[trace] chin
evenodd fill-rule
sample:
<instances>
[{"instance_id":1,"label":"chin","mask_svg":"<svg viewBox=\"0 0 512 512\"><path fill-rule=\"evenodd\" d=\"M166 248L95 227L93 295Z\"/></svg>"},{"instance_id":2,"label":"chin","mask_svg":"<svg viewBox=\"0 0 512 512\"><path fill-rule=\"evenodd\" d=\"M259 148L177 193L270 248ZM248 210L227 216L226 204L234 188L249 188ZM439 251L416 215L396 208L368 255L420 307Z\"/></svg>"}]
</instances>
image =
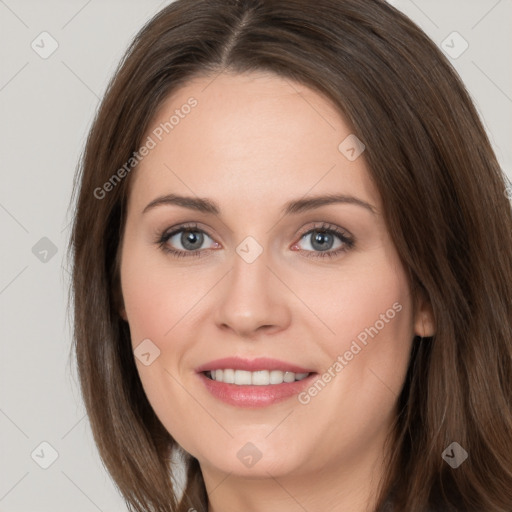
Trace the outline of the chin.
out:
<instances>
[{"instance_id":1,"label":"chin","mask_svg":"<svg viewBox=\"0 0 512 512\"><path fill-rule=\"evenodd\" d=\"M221 472L248 478L269 478L269 474L275 477L296 473L300 473L304 465L297 451L283 445L275 446L268 442L230 440L227 444L219 445L220 450L210 451L205 458L205 452L194 455L199 461L202 467L210 466Z\"/></svg>"}]
</instances>

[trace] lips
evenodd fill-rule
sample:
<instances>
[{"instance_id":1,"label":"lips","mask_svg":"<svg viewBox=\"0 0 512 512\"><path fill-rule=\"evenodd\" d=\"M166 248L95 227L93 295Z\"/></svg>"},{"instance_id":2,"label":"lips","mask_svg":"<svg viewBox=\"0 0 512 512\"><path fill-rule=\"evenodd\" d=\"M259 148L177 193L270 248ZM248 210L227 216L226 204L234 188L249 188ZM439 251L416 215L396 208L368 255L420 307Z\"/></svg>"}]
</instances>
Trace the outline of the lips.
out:
<instances>
[{"instance_id":1,"label":"lips","mask_svg":"<svg viewBox=\"0 0 512 512\"><path fill-rule=\"evenodd\" d=\"M265 407L292 397L300 392L311 384L317 373L311 370L297 365L274 359L260 358L250 360L233 357L211 361L198 367L196 371L204 385L211 395L227 404L238 407L249 407L254 408Z\"/></svg>"}]
</instances>

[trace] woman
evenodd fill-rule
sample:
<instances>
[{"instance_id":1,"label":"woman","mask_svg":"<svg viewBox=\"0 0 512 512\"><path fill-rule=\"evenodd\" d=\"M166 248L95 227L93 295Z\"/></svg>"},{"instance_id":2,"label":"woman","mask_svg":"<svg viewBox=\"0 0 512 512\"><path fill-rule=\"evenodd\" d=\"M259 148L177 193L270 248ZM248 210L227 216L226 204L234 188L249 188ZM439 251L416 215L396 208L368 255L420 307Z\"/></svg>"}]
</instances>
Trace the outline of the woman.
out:
<instances>
[{"instance_id":1,"label":"woman","mask_svg":"<svg viewBox=\"0 0 512 512\"><path fill-rule=\"evenodd\" d=\"M408 19L383 1L295 0L179 0L164 8L136 37L110 85L91 129L77 178L77 206L72 235L75 344L82 391L99 453L131 510L228 512L232 510L439 511L511 512L512 503L512 218L504 179L485 132L463 84L436 46ZM187 469L185 489L178 482L181 454Z\"/></svg>"}]
</instances>

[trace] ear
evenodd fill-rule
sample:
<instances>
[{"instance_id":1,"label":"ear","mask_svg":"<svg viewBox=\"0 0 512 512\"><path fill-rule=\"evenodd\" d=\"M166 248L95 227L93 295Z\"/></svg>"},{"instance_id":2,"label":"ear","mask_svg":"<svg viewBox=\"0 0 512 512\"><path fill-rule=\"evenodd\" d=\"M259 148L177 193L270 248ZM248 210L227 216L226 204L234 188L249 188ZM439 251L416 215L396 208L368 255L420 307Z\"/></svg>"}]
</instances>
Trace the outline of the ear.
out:
<instances>
[{"instance_id":1,"label":"ear","mask_svg":"<svg viewBox=\"0 0 512 512\"><path fill-rule=\"evenodd\" d=\"M124 309L124 305L120 308L119 313L119 315L127 322L128 320L125 308Z\"/></svg>"},{"instance_id":2,"label":"ear","mask_svg":"<svg viewBox=\"0 0 512 512\"><path fill-rule=\"evenodd\" d=\"M421 337L432 337L435 333L435 321L432 307L430 302L424 293L419 293L416 302L414 322L414 334Z\"/></svg>"},{"instance_id":3,"label":"ear","mask_svg":"<svg viewBox=\"0 0 512 512\"><path fill-rule=\"evenodd\" d=\"M125 321L129 321L128 320L125 307L121 289L120 284L118 279L116 279L115 282L113 296L113 300L115 311L116 309L118 313Z\"/></svg>"}]
</instances>

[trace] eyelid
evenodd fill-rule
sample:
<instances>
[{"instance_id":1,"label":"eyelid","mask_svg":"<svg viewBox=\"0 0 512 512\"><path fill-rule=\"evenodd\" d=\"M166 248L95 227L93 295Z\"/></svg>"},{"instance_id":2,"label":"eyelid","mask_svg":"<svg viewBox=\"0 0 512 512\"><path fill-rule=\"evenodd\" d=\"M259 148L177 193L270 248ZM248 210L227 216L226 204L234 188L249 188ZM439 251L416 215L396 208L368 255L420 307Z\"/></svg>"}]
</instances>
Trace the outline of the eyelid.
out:
<instances>
[{"instance_id":1,"label":"eyelid","mask_svg":"<svg viewBox=\"0 0 512 512\"><path fill-rule=\"evenodd\" d=\"M182 231L186 231L186 230L203 232L211 238L214 238L210 233L208 229L201 225L201 223L193 222L185 222L176 225L172 227L165 229L164 231L158 230L156 232L159 236L164 237L171 237L178 233Z\"/></svg>"},{"instance_id":2,"label":"eyelid","mask_svg":"<svg viewBox=\"0 0 512 512\"><path fill-rule=\"evenodd\" d=\"M313 221L305 227L301 228L297 236L302 237L307 234L311 231L321 231L323 230L328 231L332 231L347 238L354 239L353 235L347 230L336 225L323 221Z\"/></svg>"}]
</instances>

